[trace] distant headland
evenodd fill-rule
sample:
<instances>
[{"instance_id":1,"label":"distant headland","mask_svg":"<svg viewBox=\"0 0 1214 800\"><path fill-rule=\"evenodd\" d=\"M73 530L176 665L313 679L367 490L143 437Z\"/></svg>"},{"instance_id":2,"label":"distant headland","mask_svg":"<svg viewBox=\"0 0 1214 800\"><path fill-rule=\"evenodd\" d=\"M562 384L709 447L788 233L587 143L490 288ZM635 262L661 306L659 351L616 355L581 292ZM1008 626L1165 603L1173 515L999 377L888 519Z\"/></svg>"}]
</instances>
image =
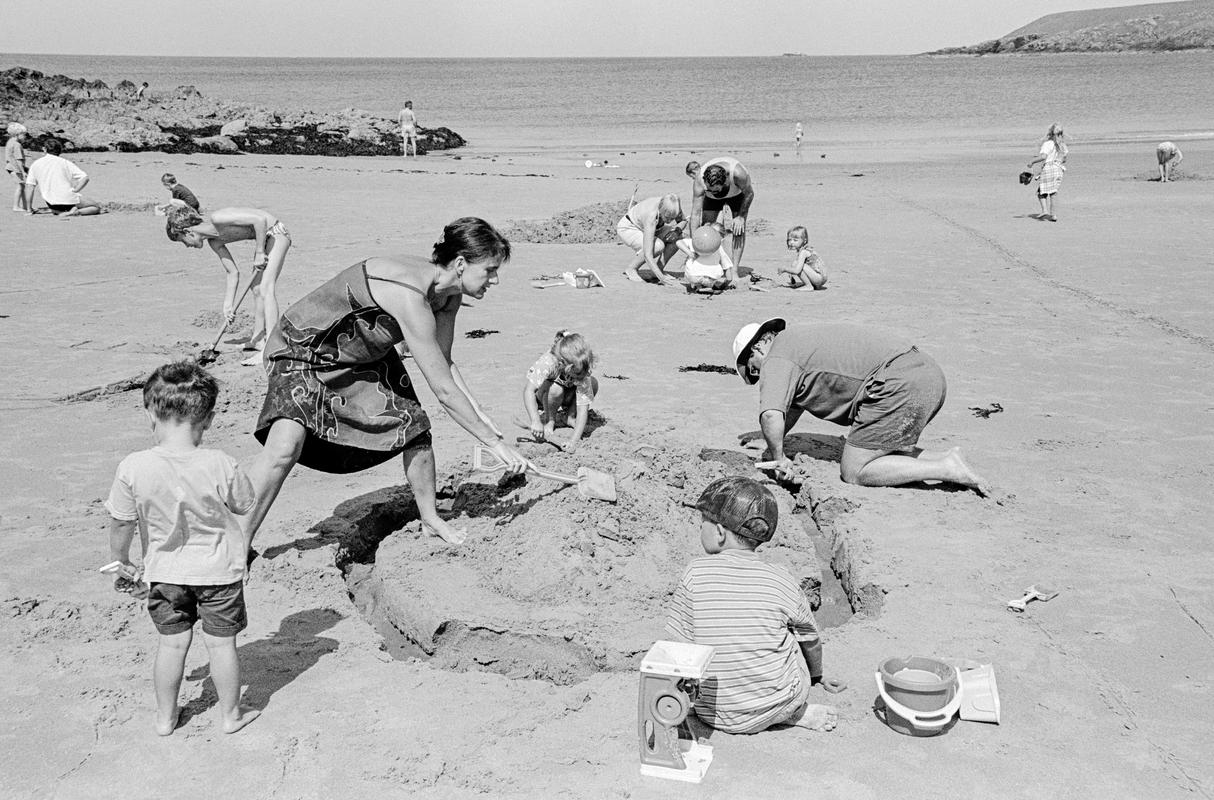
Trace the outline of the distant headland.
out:
<instances>
[{"instance_id":1,"label":"distant headland","mask_svg":"<svg viewBox=\"0 0 1214 800\"><path fill-rule=\"evenodd\" d=\"M1014 53L1115 52L1138 51L1172 51L1214 48L1214 0L1187 0L1183 2L1171 2L1064 12L1047 15L1001 37L970 46L946 48L930 52L925 55L978 55Z\"/></svg>"},{"instance_id":2,"label":"distant headland","mask_svg":"<svg viewBox=\"0 0 1214 800\"><path fill-rule=\"evenodd\" d=\"M24 123L30 134L25 146L36 150L48 138L60 139L66 151L157 151L169 153L241 153L343 156L401 155L401 137L397 121L354 108L330 114L303 110L285 111L206 98L192 86L179 86L171 90L149 89L142 93L134 83L125 79L112 87L99 80L45 75L38 71L19 67L0 71L0 119ZM444 127L418 129L418 153L465 146L462 136Z\"/></svg>"}]
</instances>

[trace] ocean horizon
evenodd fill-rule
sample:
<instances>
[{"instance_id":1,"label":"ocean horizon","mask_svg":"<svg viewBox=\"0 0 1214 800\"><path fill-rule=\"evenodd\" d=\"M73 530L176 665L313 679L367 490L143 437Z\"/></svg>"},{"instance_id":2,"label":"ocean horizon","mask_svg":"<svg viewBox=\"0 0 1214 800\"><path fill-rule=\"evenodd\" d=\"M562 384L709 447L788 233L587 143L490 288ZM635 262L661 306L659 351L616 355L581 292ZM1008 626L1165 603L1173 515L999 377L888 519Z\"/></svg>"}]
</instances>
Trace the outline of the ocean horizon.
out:
<instances>
[{"instance_id":1,"label":"ocean horizon","mask_svg":"<svg viewBox=\"0 0 1214 800\"><path fill-rule=\"evenodd\" d=\"M0 54L0 68L23 66L47 73L102 80L112 85L123 79L149 82L152 97L188 83L209 97L282 109L305 108L323 112L355 107L393 118L405 100L412 99L423 127L447 126L467 138L473 150L579 150L616 147L667 148L786 146L798 121L804 123L807 147L909 148L925 150L1012 145L1039 137L1052 121L1061 121L1075 142L1214 138L1208 113L1214 84L1214 52L1187 51L1171 53L1040 54L978 57L921 55L610 58L253 58Z\"/></svg>"}]
</instances>

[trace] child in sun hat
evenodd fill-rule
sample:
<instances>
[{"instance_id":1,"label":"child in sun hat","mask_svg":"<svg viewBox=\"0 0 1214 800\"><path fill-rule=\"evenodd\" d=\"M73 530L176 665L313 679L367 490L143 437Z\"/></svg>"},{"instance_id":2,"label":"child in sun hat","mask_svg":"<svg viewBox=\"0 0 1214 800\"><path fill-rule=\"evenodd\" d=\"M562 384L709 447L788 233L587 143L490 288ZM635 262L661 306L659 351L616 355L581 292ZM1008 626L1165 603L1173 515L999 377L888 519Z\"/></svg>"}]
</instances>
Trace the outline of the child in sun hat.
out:
<instances>
[{"instance_id":1,"label":"child in sun hat","mask_svg":"<svg viewBox=\"0 0 1214 800\"><path fill-rule=\"evenodd\" d=\"M710 726L728 733L756 733L779 723L823 731L834 729L838 712L833 706L809 704L810 686L822 682L822 656L820 636L808 600L786 567L765 563L754 551L774 535L778 522L777 502L769 489L753 479L734 476L710 482L697 501L701 543L707 555L693 560L686 568L674 592L665 627L667 634L675 639L716 648L695 707L697 716Z\"/></svg>"},{"instance_id":2,"label":"child in sun hat","mask_svg":"<svg viewBox=\"0 0 1214 800\"><path fill-rule=\"evenodd\" d=\"M736 285L737 273L733 261L723 247L721 229L718 225L708 224L695 229L689 238L681 239L678 247L688 255L684 273L686 286L689 292L702 292L715 293Z\"/></svg>"}]
</instances>

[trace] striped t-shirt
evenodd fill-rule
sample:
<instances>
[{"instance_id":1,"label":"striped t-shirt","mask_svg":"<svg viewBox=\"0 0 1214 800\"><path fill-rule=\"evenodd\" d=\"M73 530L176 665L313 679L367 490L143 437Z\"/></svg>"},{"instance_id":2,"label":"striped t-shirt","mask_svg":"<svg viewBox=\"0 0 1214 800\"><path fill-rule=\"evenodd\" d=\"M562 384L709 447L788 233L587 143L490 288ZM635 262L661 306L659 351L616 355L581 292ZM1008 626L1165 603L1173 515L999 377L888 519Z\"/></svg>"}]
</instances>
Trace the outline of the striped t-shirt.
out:
<instances>
[{"instance_id":1,"label":"striped t-shirt","mask_svg":"<svg viewBox=\"0 0 1214 800\"><path fill-rule=\"evenodd\" d=\"M816 623L806 597L787 569L761 561L753 551L728 550L695 559L688 565L674 593L665 628L676 639L717 648L694 707L699 718L713 727L729 733L755 733L786 719L809 698L809 672L798 643L819 640Z\"/></svg>"}]
</instances>

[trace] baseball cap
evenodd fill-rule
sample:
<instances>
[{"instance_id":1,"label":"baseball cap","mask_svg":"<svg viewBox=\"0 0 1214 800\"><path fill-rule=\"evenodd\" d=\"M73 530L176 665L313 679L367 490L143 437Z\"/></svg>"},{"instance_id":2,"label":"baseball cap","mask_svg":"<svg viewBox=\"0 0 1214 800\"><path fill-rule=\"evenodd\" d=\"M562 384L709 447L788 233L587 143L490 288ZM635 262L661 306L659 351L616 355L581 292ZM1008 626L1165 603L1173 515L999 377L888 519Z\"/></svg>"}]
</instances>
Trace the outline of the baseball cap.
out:
<instances>
[{"instance_id":1,"label":"baseball cap","mask_svg":"<svg viewBox=\"0 0 1214 800\"><path fill-rule=\"evenodd\" d=\"M697 501L696 508L707 517L735 534L761 542L768 542L775 533L778 522L778 510L775 498L769 489L753 479L737 476L716 479L706 487Z\"/></svg>"},{"instance_id":2,"label":"baseball cap","mask_svg":"<svg viewBox=\"0 0 1214 800\"><path fill-rule=\"evenodd\" d=\"M736 371L746 384L751 386L754 382L744 364L749 358L751 348L757 340L770 331L780 332L784 330L786 326L785 320L781 318L773 318L761 323L749 323L743 326L735 337L733 344Z\"/></svg>"}]
</instances>

